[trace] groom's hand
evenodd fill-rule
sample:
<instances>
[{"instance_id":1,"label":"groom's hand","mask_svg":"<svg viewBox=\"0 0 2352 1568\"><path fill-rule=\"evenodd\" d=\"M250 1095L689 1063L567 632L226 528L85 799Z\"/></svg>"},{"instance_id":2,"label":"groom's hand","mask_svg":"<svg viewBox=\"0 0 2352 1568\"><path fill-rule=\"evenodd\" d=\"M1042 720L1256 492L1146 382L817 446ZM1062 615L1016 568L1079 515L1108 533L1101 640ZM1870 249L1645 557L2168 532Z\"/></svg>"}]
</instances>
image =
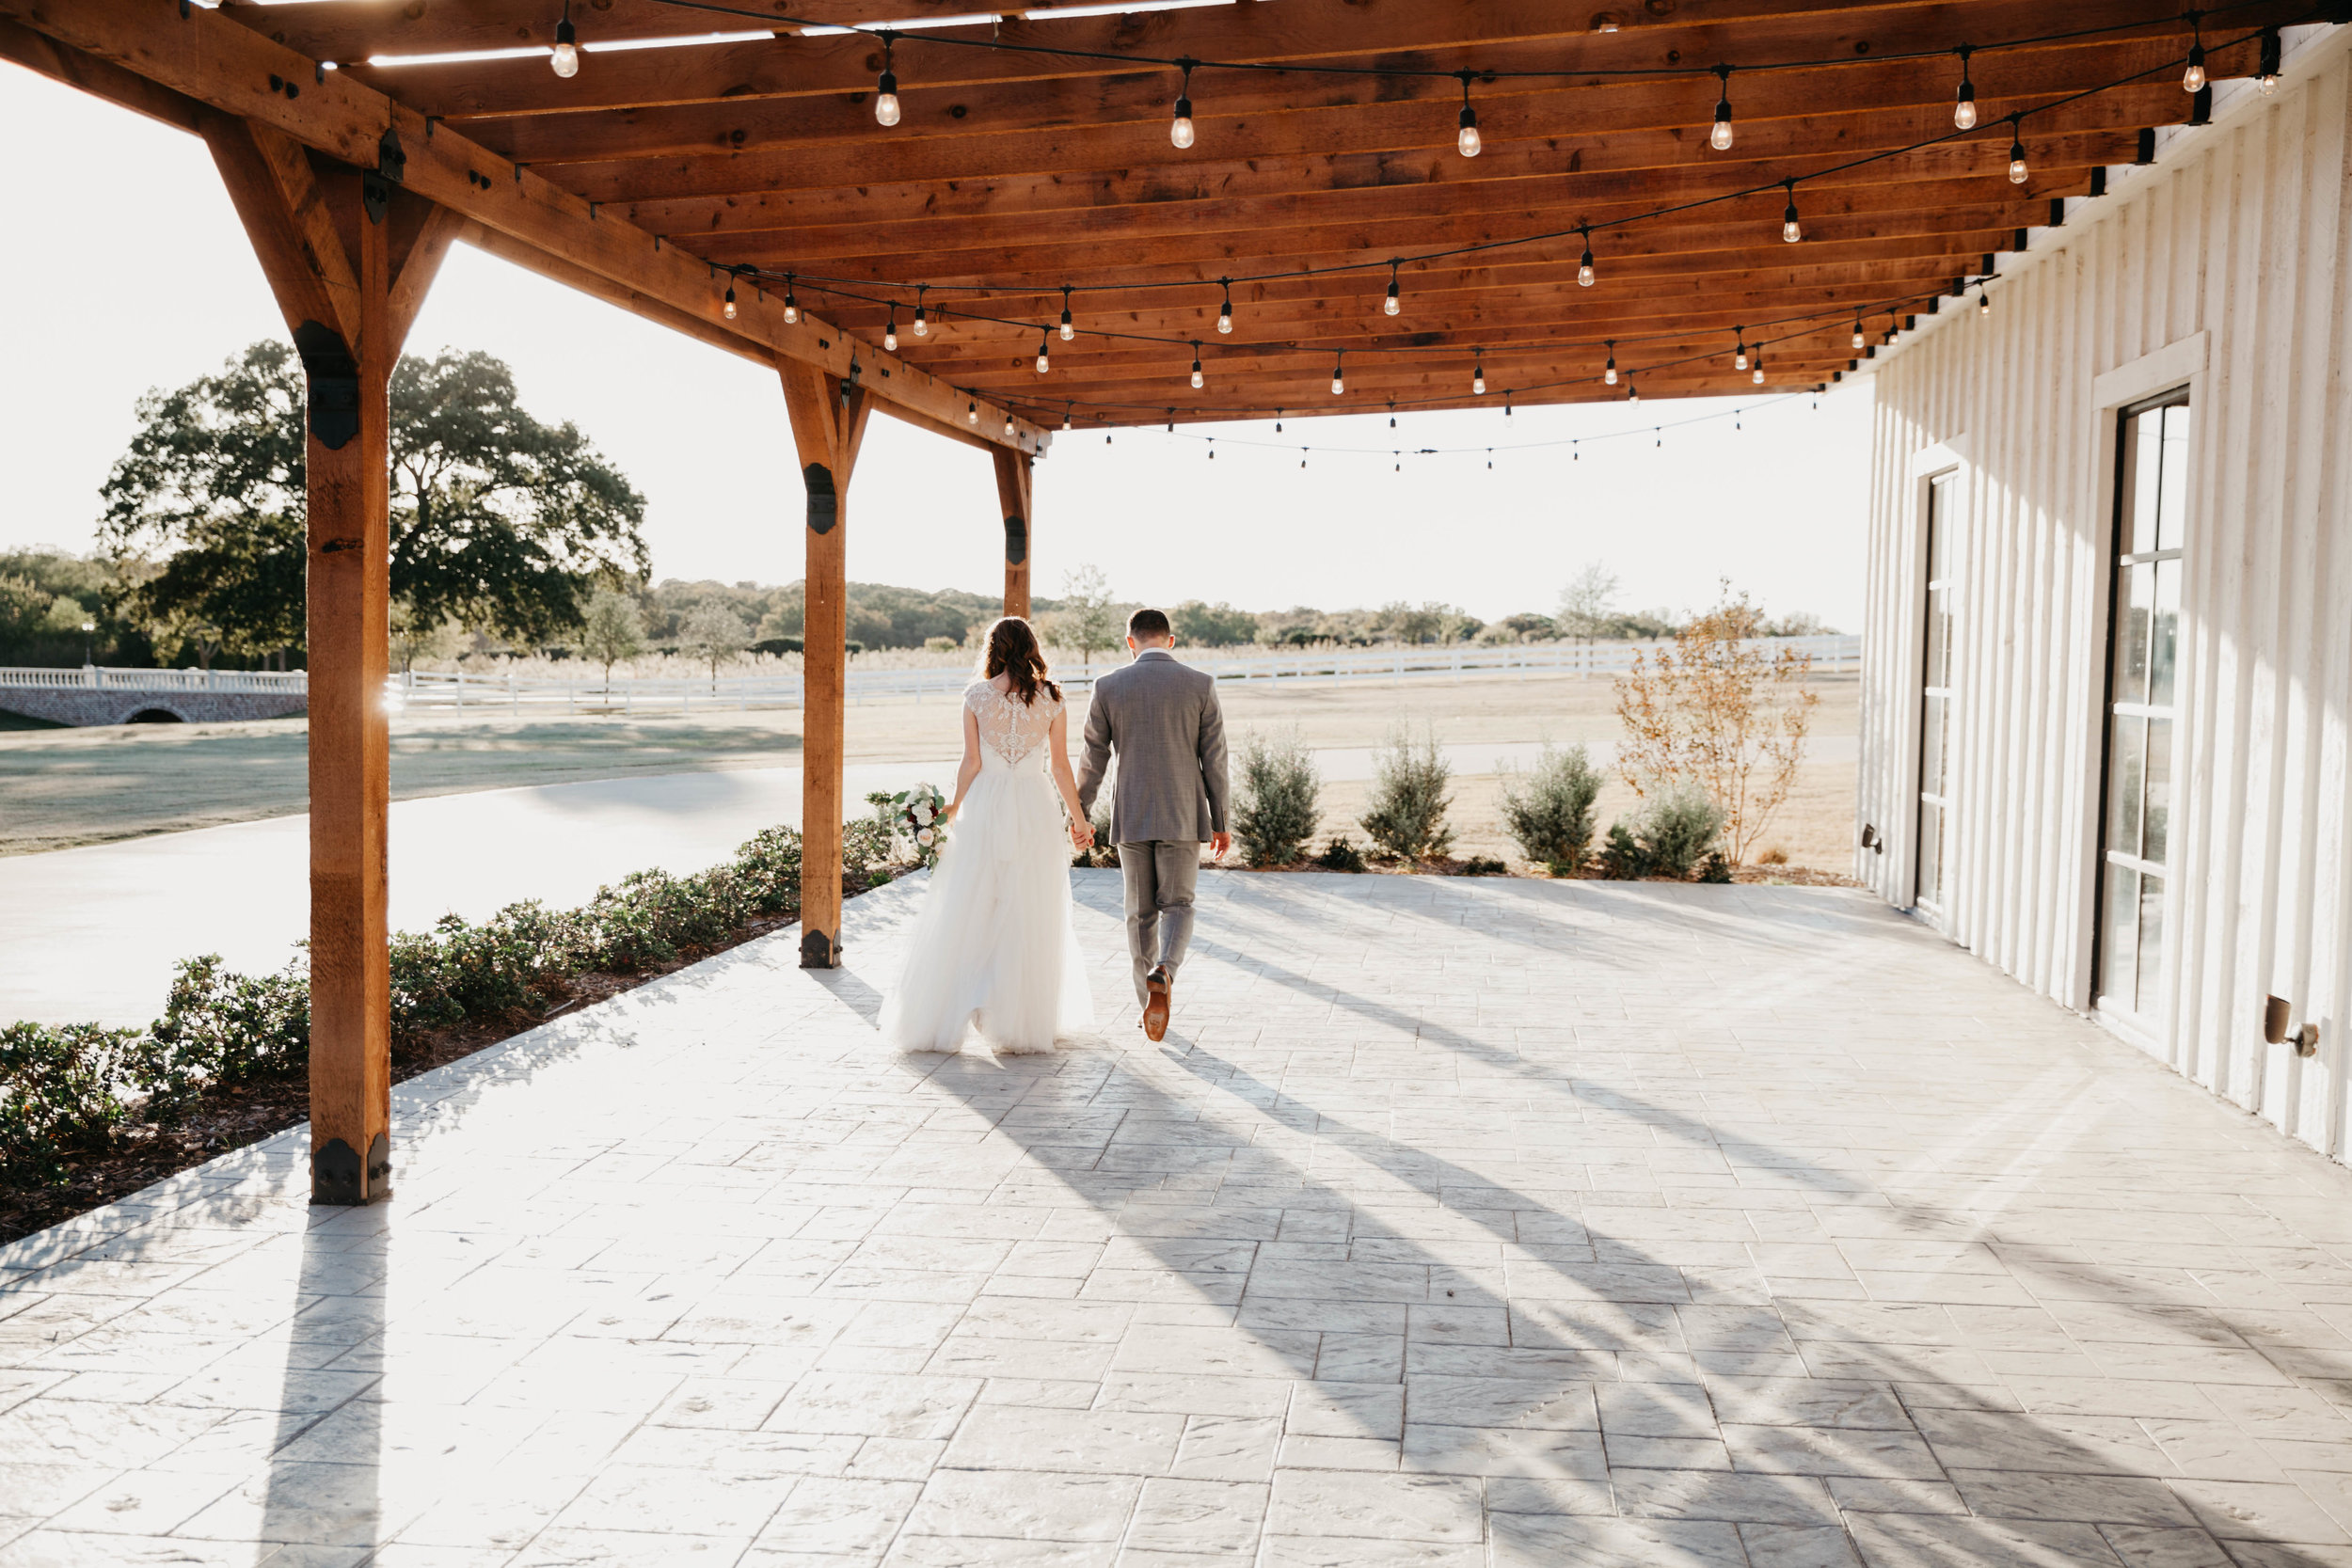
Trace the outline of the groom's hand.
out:
<instances>
[{"instance_id":1,"label":"groom's hand","mask_svg":"<svg viewBox=\"0 0 2352 1568\"><path fill-rule=\"evenodd\" d=\"M1211 845L1214 859L1221 859L1229 852L1232 843L1232 838L1229 832L1218 832L1212 834Z\"/></svg>"}]
</instances>

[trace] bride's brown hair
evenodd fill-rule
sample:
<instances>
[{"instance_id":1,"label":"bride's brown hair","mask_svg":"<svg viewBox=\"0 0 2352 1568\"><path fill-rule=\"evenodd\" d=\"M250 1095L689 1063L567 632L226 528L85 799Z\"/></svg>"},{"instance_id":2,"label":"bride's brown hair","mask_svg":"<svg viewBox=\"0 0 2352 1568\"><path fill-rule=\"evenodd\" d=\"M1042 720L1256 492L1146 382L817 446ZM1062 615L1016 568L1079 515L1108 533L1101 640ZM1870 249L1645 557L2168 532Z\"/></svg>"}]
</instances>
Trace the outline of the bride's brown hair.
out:
<instances>
[{"instance_id":1,"label":"bride's brown hair","mask_svg":"<svg viewBox=\"0 0 2352 1568\"><path fill-rule=\"evenodd\" d=\"M1041 689L1057 701L1062 698L1059 687L1048 677L1048 666L1030 625L1022 618L1009 616L1000 619L990 627L980 671L982 678L992 680L1000 673L1010 675L1009 691L1026 705L1033 704Z\"/></svg>"}]
</instances>

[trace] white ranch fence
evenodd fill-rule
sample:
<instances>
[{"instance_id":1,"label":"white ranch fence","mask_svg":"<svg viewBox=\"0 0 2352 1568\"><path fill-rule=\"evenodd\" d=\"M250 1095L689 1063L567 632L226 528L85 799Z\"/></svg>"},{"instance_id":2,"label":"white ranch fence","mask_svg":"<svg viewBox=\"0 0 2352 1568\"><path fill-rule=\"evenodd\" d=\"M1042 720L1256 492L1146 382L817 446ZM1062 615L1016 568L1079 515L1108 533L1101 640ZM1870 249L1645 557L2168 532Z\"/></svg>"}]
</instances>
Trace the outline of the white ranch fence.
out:
<instances>
[{"instance_id":1,"label":"white ranch fence","mask_svg":"<svg viewBox=\"0 0 2352 1568\"><path fill-rule=\"evenodd\" d=\"M799 707L804 692L799 673L725 676L717 679L602 679L591 673L567 680L439 672L408 672L389 678L387 697L396 712L660 713ZM1271 650L1243 654L1187 654L1184 660L1228 683L1263 684L1415 681L1479 674L1605 676L1629 671L1636 654L1658 646L1653 642L1595 641L1471 647ZM300 692L307 686L304 673L154 671L83 667L79 669L0 669L0 687L191 692ZM968 667L850 671L846 692L852 703L955 696L972 678ZM1759 640L1751 645L1772 653L1785 648L1808 655L1818 674L1853 674L1861 669L1862 639L1855 635ZM1116 666L1108 658L1090 667L1058 672L1065 684L1085 689L1094 675Z\"/></svg>"}]
</instances>

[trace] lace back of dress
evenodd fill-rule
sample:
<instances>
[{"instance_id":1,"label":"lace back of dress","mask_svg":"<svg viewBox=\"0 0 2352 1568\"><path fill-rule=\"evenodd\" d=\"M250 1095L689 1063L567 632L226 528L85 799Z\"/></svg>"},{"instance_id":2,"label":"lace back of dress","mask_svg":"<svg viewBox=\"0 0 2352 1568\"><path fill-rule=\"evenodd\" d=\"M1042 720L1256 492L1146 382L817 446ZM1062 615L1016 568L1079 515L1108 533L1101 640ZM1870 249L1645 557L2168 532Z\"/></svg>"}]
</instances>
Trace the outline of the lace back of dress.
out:
<instances>
[{"instance_id":1,"label":"lace back of dress","mask_svg":"<svg viewBox=\"0 0 2352 1568\"><path fill-rule=\"evenodd\" d=\"M977 681L967 689L966 704L976 715L980 737L985 748L1009 766L1018 765L1034 753L1046 738L1060 703L1041 692L1033 704L1023 704L1017 697L998 690L991 681Z\"/></svg>"}]
</instances>

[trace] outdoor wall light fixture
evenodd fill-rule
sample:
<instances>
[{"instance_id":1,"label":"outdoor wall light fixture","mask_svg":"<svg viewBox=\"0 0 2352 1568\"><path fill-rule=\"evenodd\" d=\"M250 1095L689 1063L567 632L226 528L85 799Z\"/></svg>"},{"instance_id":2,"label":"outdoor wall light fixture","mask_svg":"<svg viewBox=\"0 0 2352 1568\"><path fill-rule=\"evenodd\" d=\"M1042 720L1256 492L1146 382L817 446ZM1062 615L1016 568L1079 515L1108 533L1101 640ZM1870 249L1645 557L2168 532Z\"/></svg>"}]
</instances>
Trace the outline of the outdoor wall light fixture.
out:
<instances>
[{"instance_id":1,"label":"outdoor wall light fixture","mask_svg":"<svg viewBox=\"0 0 2352 1568\"><path fill-rule=\"evenodd\" d=\"M1884 851L1884 841L1874 826L1866 822L1861 829L1861 847L1874 853L1883 855Z\"/></svg>"},{"instance_id":2,"label":"outdoor wall light fixture","mask_svg":"<svg viewBox=\"0 0 2352 1568\"><path fill-rule=\"evenodd\" d=\"M2298 1028L2289 1029L2291 1006L2287 1000L2272 994L2266 998L2263 1028L2265 1041L2272 1044L2292 1043L2299 1056L2308 1058L2316 1054L2320 1034L2318 1024L2307 1021Z\"/></svg>"}]
</instances>

